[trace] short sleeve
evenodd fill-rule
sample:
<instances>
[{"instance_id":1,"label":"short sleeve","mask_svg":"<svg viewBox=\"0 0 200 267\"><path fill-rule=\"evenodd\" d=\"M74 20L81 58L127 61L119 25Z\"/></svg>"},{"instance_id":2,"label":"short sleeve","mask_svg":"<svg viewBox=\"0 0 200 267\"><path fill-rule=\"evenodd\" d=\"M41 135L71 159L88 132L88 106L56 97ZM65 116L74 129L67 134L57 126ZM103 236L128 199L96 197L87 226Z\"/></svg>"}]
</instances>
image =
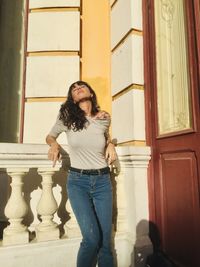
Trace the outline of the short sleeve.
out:
<instances>
[{"instance_id":1,"label":"short sleeve","mask_svg":"<svg viewBox=\"0 0 200 267\"><path fill-rule=\"evenodd\" d=\"M99 124L101 124L103 126L104 130L104 134L107 139L109 135L109 129L111 122L111 118L110 114L106 112L106 117L103 119L99 119L97 120Z\"/></svg>"},{"instance_id":2,"label":"short sleeve","mask_svg":"<svg viewBox=\"0 0 200 267\"><path fill-rule=\"evenodd\" d=\"M49 135L54 137L57 138L62 132L66 132L67 131L67 127L63 124L63 121L59 119L59 115L58 114L56 121L54 125L51 129L49 133Z\"/></svg>"}]
</instances>

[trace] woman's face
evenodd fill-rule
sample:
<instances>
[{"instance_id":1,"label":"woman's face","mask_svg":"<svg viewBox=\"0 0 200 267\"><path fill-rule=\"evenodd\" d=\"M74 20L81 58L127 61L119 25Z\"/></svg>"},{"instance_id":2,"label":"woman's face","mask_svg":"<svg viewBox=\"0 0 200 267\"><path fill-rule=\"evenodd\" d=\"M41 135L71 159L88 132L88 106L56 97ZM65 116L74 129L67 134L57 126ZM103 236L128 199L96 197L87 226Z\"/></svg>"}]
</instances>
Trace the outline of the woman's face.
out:
<instances>
[{"instance_id":1,"label":"woman's face","mask_svg":"<svg viewBox=\"0 0 200 267\"><path fill-rule=\"evenodd\" d=\"M92 95L89 89L86 85L82 84L82 85L75 84L71 92L72 96L73 99L75 103L76 103L85 98L90 98Z\"/></svg>"}]
</instances>

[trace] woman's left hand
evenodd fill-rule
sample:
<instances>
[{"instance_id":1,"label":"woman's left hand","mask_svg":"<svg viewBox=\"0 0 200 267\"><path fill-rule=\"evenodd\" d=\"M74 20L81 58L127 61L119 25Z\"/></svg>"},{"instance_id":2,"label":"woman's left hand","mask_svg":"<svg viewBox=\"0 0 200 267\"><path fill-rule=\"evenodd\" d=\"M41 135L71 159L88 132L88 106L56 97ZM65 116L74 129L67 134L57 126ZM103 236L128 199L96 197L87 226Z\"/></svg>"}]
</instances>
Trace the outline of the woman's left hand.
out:
<instances>
[{"instance_id":1,"label":"woman's left hand","mask_svg":"<svg viewBox=\"0 0 200 267\"><path fill-rule=\"evenodd\" d=\"M94 118L97 119L106 119L110 117L109 113L105 111L99 111L95 116Z\"/></svg>"},{"instance_id":2,"label":"woman's left hand","mask_svg":"<svg viewBox=\"0 0 200 267\"><path fill-rule=\"evenodd\" d=\"M108 164L110 164L114 162L117 158L117 156L114 144L113 143L109 143L106 148L105 155L106 159L108 160Z\"/></svg>"}]
</instances>

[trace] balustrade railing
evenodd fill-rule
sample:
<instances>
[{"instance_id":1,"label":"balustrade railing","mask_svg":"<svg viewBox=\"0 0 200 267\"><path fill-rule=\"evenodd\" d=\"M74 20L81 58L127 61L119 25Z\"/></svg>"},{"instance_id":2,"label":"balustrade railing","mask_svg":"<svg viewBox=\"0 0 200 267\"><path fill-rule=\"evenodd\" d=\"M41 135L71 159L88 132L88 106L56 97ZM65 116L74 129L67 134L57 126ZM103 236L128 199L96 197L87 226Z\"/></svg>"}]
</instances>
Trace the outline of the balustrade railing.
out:
<instances>
[{"instance_id":1,"label":"balustrade railing","mask_svg":"<svg viewBox=\"0 0 200 267\"><path fill-rule=\"evenodd\" d=\"M45 145L27 145L5 144L1 144L0 149L0 186L4 183L4 188L8 188L8 192L1 192L1 198L6 197L8 198L6 206L4 208L4 214L0 214L1 222L4 226L7 218L8 225L3 230L2 246L25 244L33 241L32 235L36 242L45 241L56 240L61 237L61 233L59 225L54 219L55 215L58 211L59 205L62 203L57 203L60 198L60 202L62 202L63 195L66 200L66 192L62 192L65 187L64 185L61 191L54 192L53 187L57 186L54 176L59 176L60 175L66 178L69 161L68 155L66 151L67 149L62 151L63 157L62 163L58 163L56 167L52 168L52 164L47 158L47 153L48 147ZM34 183L34 176L41 177L41 181L39 184L37 180L40 195L38 200L32 199L31 194L33 192L29 192L28 199L33 202L37 201L36 205L31 205L37 207L35 211L29 210L32 206L26 202L25 194L23 188L30 183L29 182L30 170L36 170L32 176L31 183ZM68 199L66 203L68 219L63 226L66 233L65 237L81 236L79 228L71 208ZM38 223L33 225L23 223L31 220L26 218L28 213L33 215L32 221L38 221ZM62 221L63 210L58 218ZM7 187L5 187L5 183L9 183ZM4 222L1 221L4 216ZM34 216L38 217L39 219L34 218ZM10 196L6 195L10 192ZM59 192L62 196L58 196Z\"/></svg>"}]
</instances>

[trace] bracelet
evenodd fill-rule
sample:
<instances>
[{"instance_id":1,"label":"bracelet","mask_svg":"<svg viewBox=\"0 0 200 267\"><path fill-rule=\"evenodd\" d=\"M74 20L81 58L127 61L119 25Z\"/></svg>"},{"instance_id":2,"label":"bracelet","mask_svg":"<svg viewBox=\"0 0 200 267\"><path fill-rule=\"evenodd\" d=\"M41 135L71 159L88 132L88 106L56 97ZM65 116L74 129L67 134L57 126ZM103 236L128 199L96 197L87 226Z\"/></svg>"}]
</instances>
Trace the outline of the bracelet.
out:
<instances>
[{"instance_id":1,"label":"bracelet","mask_svg":"<svg viewBox=\"0 0 200 267\"><path fill-rule=\"evenodd\" d=\"M107 147L109 144L113 144L115 147L115 145L112 141L108 141L110 142L107 142Z\"/></svg>"},{"instance_id":2,"label":"bracelet","mask_svg":"<svg viewBox=\"0 0 200 267\"><path fill-rule=\"evenodd\" d=\"M56 146L59 150L60 149L60 145L59 144L54 142L54 143L51 144L50 147Z\"/></svg>"}]
</instances>

